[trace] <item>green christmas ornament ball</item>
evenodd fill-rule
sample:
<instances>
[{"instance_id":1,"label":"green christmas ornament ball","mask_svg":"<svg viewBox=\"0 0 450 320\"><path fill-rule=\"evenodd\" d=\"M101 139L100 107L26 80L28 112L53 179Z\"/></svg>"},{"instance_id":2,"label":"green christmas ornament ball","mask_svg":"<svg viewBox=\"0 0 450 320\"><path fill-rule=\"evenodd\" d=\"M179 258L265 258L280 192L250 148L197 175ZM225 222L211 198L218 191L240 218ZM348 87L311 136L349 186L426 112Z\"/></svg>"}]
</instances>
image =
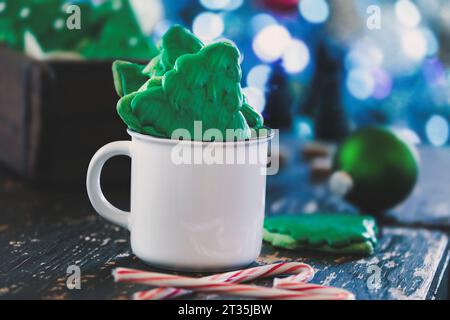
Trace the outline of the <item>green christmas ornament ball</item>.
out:
<instances>
[{"instance_id":1,"label":"green christmas ornament ball","mask_svg":"<svg viewBox=\"0 0 450 320\"><path fill-rule=\"evenodd\" d=\"M407 198L413 189L418 178L419 166L419 159L417 151L393 132L387 129L376 127L365 127L348 136L338 149L333 164L335 173L330 177L330 187L333 192L343 197L362 211L373 214L377 214L395 206Z\"/></svg>"}]
</instances>

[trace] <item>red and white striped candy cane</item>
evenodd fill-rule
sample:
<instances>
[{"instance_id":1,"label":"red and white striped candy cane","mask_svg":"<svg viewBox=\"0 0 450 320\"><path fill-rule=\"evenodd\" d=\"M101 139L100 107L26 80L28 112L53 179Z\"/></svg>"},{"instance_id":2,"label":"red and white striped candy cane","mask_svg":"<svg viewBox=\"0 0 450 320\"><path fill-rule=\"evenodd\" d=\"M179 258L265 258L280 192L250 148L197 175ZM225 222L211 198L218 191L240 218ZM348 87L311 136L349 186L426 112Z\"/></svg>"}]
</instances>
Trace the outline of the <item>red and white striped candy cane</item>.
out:
<instances>
[{"instance_id":1,"label":"red and white striped candy cane","mask_svg":"<svg viewBox=\"0 0 450 320\"><path fill-rule=\"evenodd\" d=\"M138 283L162 287L172 287L199 292L223 294L225 295L246 297L257 299L273 299L296 300L333 300L354 299L354 296L349 292L342 289L327 287L322 293L315 289L313 293L310 290L292 291L281 289L239 284L230 283L214 280L173 275L151 272L144 272L137 270L122 268L117 268L113 274L116 282Z\"/></svg>"},{"instance_id":2,"label":"red and white striped candy cane","mask_svg":"<svg viewBox=\"0 0 450 320\"><path fill-rule=\"evenodd\" d=\"M293 276L285 278L275 278L273 285L274 288L287 290L299 292L307 292L313 295L318 294L325 294L334 297L329 300L345 300L354 299L354 295L345 290L341 289L335 290L338 289L334 287L312 284L300 281ZM347 296L350 294L352 297Z\"/></svg>"},{"instance_id":3,"label":"red and white striped candy cane","mask_svg":"<svg viewBox=\"0 0 450 320\"><path fill-rule=\"evenodd\" d=\"M269 265L259 266L247 269L239 270L205 277L201 279L214 280L224 282L235 283L248 282L260 278L265 278L283 274L288 275L288 274L295 275L296 281L309 282L314 275L314 271L312 267L304 263L294 262L284 262ZM182 296L193 292L177 288L166 288L162 287L159 288L137 292L134 296L135 299L144 300L157 300L170 299Z\"/></svg>"}]
</instances>

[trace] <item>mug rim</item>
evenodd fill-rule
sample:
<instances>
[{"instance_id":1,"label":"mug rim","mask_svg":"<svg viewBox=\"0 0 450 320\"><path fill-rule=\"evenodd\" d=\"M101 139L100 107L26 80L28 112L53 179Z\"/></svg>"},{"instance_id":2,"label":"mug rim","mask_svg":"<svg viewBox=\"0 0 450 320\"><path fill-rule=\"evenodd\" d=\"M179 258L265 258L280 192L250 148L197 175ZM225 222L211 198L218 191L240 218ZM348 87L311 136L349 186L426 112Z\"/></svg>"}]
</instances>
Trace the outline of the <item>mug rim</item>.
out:
<instances>
[{"instance_id":1,"label":"mug rim","mask_svg":"<svg viewBox=\"0 0 450 320\"><path fill-rule=\"evenodd\" d=\"M160 144L167 144L171 145L176 144L203 145L204 146L212 144L215 145L226 145L224 146L234 145L238 146L241 145L247 145L254 144L262 142L270 141L274 136L274 132L271 128L263 127L268 129L269 133L263 137L254 137L249 139L236 141L209 141L187 140L176 140L164 137L157 137L150 135L139 133L128 128L127 132L131 137L146 141L159 143Z\"/></svg>"}]
</instances>

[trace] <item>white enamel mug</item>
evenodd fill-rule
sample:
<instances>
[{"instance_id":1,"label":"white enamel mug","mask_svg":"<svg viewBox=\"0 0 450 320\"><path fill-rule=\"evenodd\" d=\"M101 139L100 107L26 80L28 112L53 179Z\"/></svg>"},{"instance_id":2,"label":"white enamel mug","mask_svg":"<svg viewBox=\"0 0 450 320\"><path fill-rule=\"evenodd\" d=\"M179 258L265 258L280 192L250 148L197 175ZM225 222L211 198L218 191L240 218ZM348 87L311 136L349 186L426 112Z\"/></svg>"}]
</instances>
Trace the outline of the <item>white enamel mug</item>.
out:
<instances>
[{"instance_id":1,"label":"white enamel mug","mask_svg":"<svg viewBox=\"0 0 450 320\"><path fill-rule=\"evenodd\" d=\"M128 131L132 141L119 141L110 143L99 149L90 162L87 174L87 192L92 205L99 214L111 222L129 229L132 249L135 255L145 262L152 265L168 269L191 271L213 271L240 268L250 264L259 256L261 248L265 200L266 176L266 161L246 161L239 163L221 163L181 164L174 160L174 147L190 148L194 152L207 149L222 152L246 152L263 154L267 160L268 144L272 136L245 141L231 142L219 142L183 141L159 138ZM131 187L131 212L125 212L113 206L103 195L100 184L100 176L103 165L110 158L118 155L130 156L132 160Z\"/></svg>"}]
</instances>

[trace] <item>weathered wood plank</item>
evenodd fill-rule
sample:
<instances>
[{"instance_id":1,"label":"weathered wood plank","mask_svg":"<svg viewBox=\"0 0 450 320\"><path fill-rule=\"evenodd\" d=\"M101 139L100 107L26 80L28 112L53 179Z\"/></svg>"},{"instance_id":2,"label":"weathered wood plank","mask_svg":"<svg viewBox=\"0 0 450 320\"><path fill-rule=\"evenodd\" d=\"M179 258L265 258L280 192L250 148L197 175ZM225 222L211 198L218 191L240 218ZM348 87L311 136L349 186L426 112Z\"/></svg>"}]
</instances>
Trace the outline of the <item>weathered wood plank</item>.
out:
<instances>
[{"instance_id":1,"label":"weathered wood plank","mask_svg":"<svg viewBox=\"0 0 450 320\"><path fill-rule=\"evenodd\" d=\"M65 219L50 225L43 221L40 225L25 226L18 230L7 229L0 232L0 254L3 258L0 262L0 298L91 299L120 299L130 297L132 293L144 287L137 285L119 285L112 283L111 270L117 266L150 269L132 255L128 242L128 232L112 225L99 218L93 216L77 220ZM376 255L365 258L359 257L323 255L307 252L296 252L280 250L265 245L262 256L258 259L258 263L272 263L278 261L304 261L311 264L318 272L313 282L347 288L355 293L358 299L418 299L433 298L436 287L440 283L434 283L435 279L439 279L447 259L447 237L442 233L416 229L386 228ZM82 275L82 290L70 290L66 288L67 267L71 265L79 265ZM380 267L380 281L371 289L366 283L371 275L370 268ZM194 296L193 298L214 298L206 296ZM270 281L260 282L270 286Z\"/></svg>"},{"instance_id":2,"label":"weathered wood plank","mask_svg":"<svg viewBox=\"0 0 450 320\"><path fill-rule=\"evenodd\" d=\"M349 256L341 256L331 259L327 256L315 255L310 253L298 254L300 258L294 258L296 254L284 250L280 251L265 245L264 253L258 261L264 263L271 263L279 260L286 261L290 260L307 262L314 266L317 272L314 282L346 288L354 292L358 299L430 299L435 297L432 286L433 282L440 277L448 262L448 239L445 234L418 229L392 228L385 228L379 245L374 256L357 259ZM436 287L442 283L434 283Z\"/></svg>"},{"instance_id":3,"label":"weathered wood plank","mask_svg":"<svg viewBox=\"0 0 450 320\"><path fill-rule=\"evenodd\" d=\"M96 216L88 201L84 190L50 189L30 185L0 167L0 299L22 298L75 299L125 299L143 286L114 284L110 274L113 267L120 266L149 269L131 254L126 231L111 225ZM438 290L448 284L448 257L447 238L445 234L416 228L386 227L379 248L374 256L366 258L320 255L310 252L293 252L278 250L266 245L258 262L263 263L290 260L306 261L318 269L314 282L342 286L354 291L358 299L415 299L434 298L438 296ZM396 224L432 226L445 229L447 225L448 181L446 166L450 159L450 149L421 148L423 167L419 184L412 197L388 216ZM342 200L330 195L325 184L310 184L308 166L299 165L297 147L292 145L290 163L276 176L268 177L267 214L289 213L315 211L356 211ZM72 264L80 265L82 274L82 290L70 290L66 288L67 267ZM108 197L125 210L128 202L128 191L125 185L122 190L106 190ZM369 289L367 282L371 275L368 268L375 265L381 268L380 286ZM199 295L191 298L213 299L218 297Z\"/></svg>"}]
</instances>

